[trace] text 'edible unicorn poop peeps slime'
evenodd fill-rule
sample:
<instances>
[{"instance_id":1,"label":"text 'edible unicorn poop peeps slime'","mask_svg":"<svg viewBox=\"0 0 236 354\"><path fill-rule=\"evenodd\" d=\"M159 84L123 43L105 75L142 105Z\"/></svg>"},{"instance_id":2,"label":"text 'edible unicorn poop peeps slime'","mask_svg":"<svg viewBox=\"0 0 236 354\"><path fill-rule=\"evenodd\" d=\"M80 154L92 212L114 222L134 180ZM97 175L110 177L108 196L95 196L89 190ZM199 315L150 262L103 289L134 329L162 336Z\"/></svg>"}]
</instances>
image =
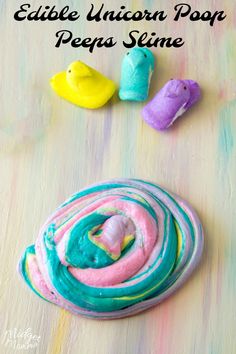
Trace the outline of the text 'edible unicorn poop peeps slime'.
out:
<instances>
[{"instance_id":1,"label":"text 'edible unicorn poop peeps slime'","mask_svg":"<svg viewBox=\"0 0 236 354\"><path fill-rule=\"evenodd\" d=\"M94 109L98 108L106 104L108 100L112 97L116 89L115 83L107 78L97 71L80 61L74 61L68 68L66 72L61 72L52 77L50 81L51 85L53 89L58 95L67 100L77 105L85 108Z\"/></svg>"},{"instance_id":2,"label":"text 'edible unicorn poop peeps slime'","mask_svg":"<svg viewBox=\"0 0 236 354\"><path fill-rule=\"evenodd\" d=\"M119 92L119 96L121 100L139 101L145 101L148 97L150 83L153 71L154 71L154 57L152 53L149 49L145 48L141 48L135 47L128 52L125 56L122 63L121 76L120 88Z\"/></svg>"},{"instance_id":3,"label":"text 'edible unicorn poop peeps slime'","mask_svg":"<svg viewBox=\"0 0 236 354\"><path fill-rule=\"evenodd\" d=\"M190 80L182 80L172 79L166 83L164 87L159 91L153 99L144 106L142 113L144 119L149 125L155 129L160 130L164 130L169 128L174 122L174 121L189 109L199 100L201 95L200 88L197 82Z\"/></svg>"}]
</instances>

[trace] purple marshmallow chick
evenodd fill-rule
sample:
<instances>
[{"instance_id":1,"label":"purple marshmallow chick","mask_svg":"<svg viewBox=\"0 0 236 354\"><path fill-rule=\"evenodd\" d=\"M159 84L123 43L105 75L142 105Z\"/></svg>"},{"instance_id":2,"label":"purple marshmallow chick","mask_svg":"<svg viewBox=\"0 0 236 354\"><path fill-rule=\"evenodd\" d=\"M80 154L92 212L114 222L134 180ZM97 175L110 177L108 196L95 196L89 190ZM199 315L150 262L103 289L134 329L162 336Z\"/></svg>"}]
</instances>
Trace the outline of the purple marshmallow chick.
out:
<instances>
[{"instance_id":1,"label":"purple marshmallow chick","mask_svg":"<svg viewBox=\"0 0 236 354\"><path fill-rule=\"evenodd\" d=\"M175 120L192 107L193 104L197 102L200 98L200 88L196 81L190 80L184 80L172 79L166 83L162 89L158 92L152 100L145 105L142 111L143 119L152 127L157 130L164 130L169 128L173 124Z\"/></svg>"}]
</instances>

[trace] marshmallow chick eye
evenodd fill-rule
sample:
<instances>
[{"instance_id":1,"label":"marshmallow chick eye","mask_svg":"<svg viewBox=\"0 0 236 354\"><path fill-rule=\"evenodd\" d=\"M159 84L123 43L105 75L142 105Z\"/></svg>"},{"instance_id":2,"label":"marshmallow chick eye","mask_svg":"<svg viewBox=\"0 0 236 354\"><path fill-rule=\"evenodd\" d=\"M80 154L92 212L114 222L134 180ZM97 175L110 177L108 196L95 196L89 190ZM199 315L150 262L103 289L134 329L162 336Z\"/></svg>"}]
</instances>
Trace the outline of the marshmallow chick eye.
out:
<instances>
[{"instance_id":1,"label":"marshmallow chick eye","mask_svg":"<svg viewBox=\"0 0 236 354\"><path fill-rule=\"evenodd\" d=\"M77 61L72 63L67 70L67 72L61 72L53 76L50 81L51 86L54 91L61 97L65 99L74 104L84 108L92 109L96 109L101 107L107 103L111 98L116 90L116 86L114 82L103 75L94 69L90 67L81 61Z\"/></svg>"},{"instance_id":2,"label":"marshmallow chick eye","mask_svg":"<svg viewBox=\"0 0 236 354\"><path fill-rule=\"evenodd\" d=\"M157 130L165 130L169 128L175 121L178 118L188 110L199 100L201 95L200 88L197 82L190 80L180 80L172 79L166 83L164 87L156 94L154 98L145 105L142 111L142 115L145 122L153 128Z\"/></svg>"},{"instance_id":3,"label":"marshmallow chick eye","mask_svg":"<svg viewBox=\"0 0 236 354\"><path fill-rule=\"evenodd\" d=\"M136 101L143 101L148 98L149 90L151 79L154 69L154 64L155 60L153 55L151 51L147 48L143 48L135 47L130 50L125 56L122 63L119 96L121 100Z\"/></svg>"},{"instance_id":4,"label":"marshmallow chick eye","mask_svg":"<svg viewBox=\"0 0 236 354\"><path fill-rule=\"evenodd\" d=\"M32 290L42 298L78 315L100 319L116 319L136 314L157 304L170 295L185 282L199 262L203 247L203 233L201 224L196 214L188 203L155 184L141 180L125 179L116 179L95 184L78 192L70 198L56 210L43 226L35 243L26 249L19 263L19 271L25 281Z\"/></svg>"}]
</instances>

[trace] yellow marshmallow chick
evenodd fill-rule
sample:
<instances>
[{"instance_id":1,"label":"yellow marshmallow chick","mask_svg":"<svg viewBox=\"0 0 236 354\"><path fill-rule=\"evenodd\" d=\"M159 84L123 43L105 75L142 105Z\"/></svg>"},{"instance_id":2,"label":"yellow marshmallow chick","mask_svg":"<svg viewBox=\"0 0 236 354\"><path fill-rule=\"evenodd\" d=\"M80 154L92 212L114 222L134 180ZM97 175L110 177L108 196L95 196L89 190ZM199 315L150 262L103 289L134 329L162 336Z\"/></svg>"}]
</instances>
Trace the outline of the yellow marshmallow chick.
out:
<instances>
[{"instance_id":1,"label":"yellow marshmallow chick","mask_svg":"<svg viewBox=\"0 0 236 354\"><path fill-rule=\"evenodd\" d=\"M50 83L52 88L58 95L67 100L77 105L85 108L94 109L98 108L104 105L113 95L116 89L115 83L104 76L94 69L88 66L80 61L74 61L68 68L66 72L61 72L57 74L51 78Z\"/></svg>"}]
</instances>

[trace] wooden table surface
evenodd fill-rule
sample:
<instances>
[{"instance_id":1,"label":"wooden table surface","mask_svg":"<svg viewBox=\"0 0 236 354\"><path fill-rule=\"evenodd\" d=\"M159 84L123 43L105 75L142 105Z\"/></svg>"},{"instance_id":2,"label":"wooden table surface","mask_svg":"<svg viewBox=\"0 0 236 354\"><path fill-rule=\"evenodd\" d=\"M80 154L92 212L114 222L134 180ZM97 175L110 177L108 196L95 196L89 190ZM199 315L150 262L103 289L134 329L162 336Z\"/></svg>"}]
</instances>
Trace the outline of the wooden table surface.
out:
<instances>
[{"instance_id":1,"label":"wooden table surface","mask_svg":"<svg viewBox=\"0 0 236 354\"><path fill-rule=\"evenodd\" d=\"M236 31L236 3L232 0L216 0L188 1L195 10L225 10L227 18L211 27L205 22L193 22L183 19L177 23L172 21L174 1L141 0L135 1L104 1L108 9L119 9L121 4L134 11L140 9L164 9L170 16L163 22L109 22L87 23L84 18L90 7L90 1L52 1L60 8L67 4L81 10L81 20L74 22L15 22L12 16L23 2L0 0L0 105L1 109L0 126L0 207L1 241L0 254L1 260L0 283L0 352L5 354L19 351L9 339L14 332L18 344L24 344L25 338L20 335L29 329L33 335L40 337L37 347L26 350L31 353L110 354L234 354L236 350L236 308L235 304L236 284L236 187L236 100ZM201 218L205 233L205 247L201 264L188 282L170 298L149 311L131 318L113 321L97 321L77 317L42 300L27 288L16 272L17 262L23 250L36 239L38 230L49 214L72 193L93 182L120 176L145 178L157 182L191 202ZM143 103L121 102L115 97L109 105L96 111L83 110L59 98L51 91L48 81L53 74L64 69L72 61L79 59L96 68L119 83L121 61L125 51L121 41L128 38L128 32L133 29L151 32L156 31L159 36L184 37L185 45L180 48L153 48L157 65L151 88L151 97L170 77L190 78L198 81L203 89L203 100L180 120L167 133L158 133L143 122L140 113ZM61 29L70 29L76 37L101 36L115 36L120 42L112 49L100 48L91 53L85 48L72 48L69 44L55 49L55 33ZM30 1L34 10L47 1ZM92 1L97 7L102 1Z\"/></svg>"}]
</instances>

